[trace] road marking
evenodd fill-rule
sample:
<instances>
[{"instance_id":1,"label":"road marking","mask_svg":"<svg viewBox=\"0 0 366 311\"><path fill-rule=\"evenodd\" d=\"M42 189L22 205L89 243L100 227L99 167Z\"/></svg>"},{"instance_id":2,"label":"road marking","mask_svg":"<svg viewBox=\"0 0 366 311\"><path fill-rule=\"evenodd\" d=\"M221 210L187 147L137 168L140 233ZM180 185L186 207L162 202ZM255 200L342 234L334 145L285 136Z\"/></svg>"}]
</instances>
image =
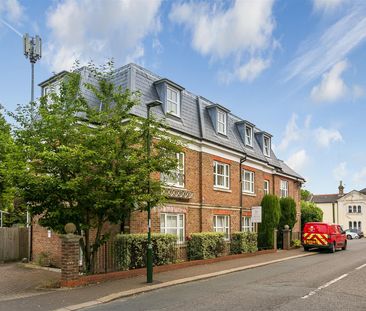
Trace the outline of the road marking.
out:
<instances>
[{"instance_id":1,"label":"road marking","mask_svg":"<svg viewBox=\"0 0 366 311\"><path fill-rule=\"evenodd\" d=\"M347 276L348 276L348 274L344 274L339 277L330 281L325 284L318 287L318 288L313 291L309 292L310 293L304 296L300 298L305 299L306 299L315 294L319 291L327 287L344 278Z\"/></svg>"},{"instance_id":2,"label":"road marking","mask_svg":"<svg viewBox=\"0 0 366 311\"><path fill-rule=\"evenodd\" d=\"M360 266L354 269L358 270L363 268L366 267L366 264L364 264Z\"/></svg>"}]
</instances>

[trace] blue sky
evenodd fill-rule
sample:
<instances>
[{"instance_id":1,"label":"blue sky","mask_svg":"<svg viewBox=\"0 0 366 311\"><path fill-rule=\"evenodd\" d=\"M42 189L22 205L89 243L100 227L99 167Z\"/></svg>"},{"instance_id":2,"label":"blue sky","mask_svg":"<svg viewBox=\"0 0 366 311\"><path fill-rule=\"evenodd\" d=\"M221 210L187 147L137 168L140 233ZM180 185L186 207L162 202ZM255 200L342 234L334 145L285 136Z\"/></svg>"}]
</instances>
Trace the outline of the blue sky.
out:
<instances>
[{"instance_id":1,"label":"blue sky","mask_svg":"<svg viewBox=\"0 0 366 311\"><path fill-rule=\"evenodd\" d=\"M336 192L339 180L343 180L347 191L366 187L366 145L364 137L366 130L365 114L366 84L365 42L366 34L366 1L360 0L276 0L185 1L135 0L76 0L42 1L0 0L0 101L10 112L30 99L30 65L23 55L21 34L41 35L43 42L43 57L36 67L36 83L43 81L55 72L69 69L75 59L85 62L91 59L98 64L113 56L117 67L132 61L176 82L194 93L226 106L235 114L256 124L259 128L273 134L273 143L276 154L307 179L305 188L317 194Z\"/></svg>"}]
</instances>

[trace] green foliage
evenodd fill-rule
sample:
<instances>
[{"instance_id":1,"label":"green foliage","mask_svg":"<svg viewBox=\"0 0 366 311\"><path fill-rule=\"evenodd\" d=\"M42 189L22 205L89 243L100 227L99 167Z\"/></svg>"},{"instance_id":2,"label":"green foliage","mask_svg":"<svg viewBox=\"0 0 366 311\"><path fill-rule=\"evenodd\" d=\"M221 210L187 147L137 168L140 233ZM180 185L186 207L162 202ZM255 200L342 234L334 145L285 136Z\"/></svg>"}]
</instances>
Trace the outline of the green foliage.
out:
<instances>
[{"instance_id":1,"label":"green foliage","mask_svg":"<svg viewBox=\"0 0 366 311\"><path fill-rule=\"evenodd\" d=\"M208 259L217 257L223 254L224 250L225 252L226 244L224 238L224 233L216 232L205 232L201 233L192 233L188 240L187 251L188 260Z\"/></svg>"},{"instance_id":2,"label":"green foliage","mask_svg":"<svg viewBox=\"0 0 366 311\"><path fill-rule=\"evenodd\" d=\"M252 253L257 251L257 234L254 232L234 232L236 233L232 233L231 237L230 252L233 254Z\"/></svg>"},{"instance_id":3,"label":"green foliage","mask_svg":"<svg viewBox=\"0 0 366 311\"><path fill-rule=\"evenodd\" d=\"M311 192L305 189L301 189L301 200L304 201L309 201L312 195Z\"/></svg>"},{"instance_id":4,"label":"green foliage","mask_svg":"<svg viewBox=\"0 0 366 311\"><path fill-rule=\"evenodd\" d=\"M301 247L301 241L298 239L293 240L291 242L291 246L297 248Z\"/></svg>"},{"instance_id":5,"label":"green foliage","mask_svg":"<svg viewBox=\"0 0 366 311\"><path fill-rule=\"evenodd\" d=\"M269 248L271 249L275 246L273 245L274 239L274 231L278 226L281 214L281 210L279 200L277 196L273 195L265 195L262 200L261 204L262 208L262 223L259 224L258 240L258 244L260 248Z\"/></svg>"},{"instance_id":6,"label":"green foliage","mask_svg":"<svg viewBox=\"0 0 366 311\"><path fill-rule=\"evenodd\" d=\"M309 202L301 201L301 223L303 228L306 222L321 222L323 219L323 211L319 208L317 207L315 203L311 202Z\"/></svg>"},{"instance_id":7,"label":"green foliage","mask_svg":"<svg viewBox=\"0 0 366 311\"><path fill-rule=\"evenodd\" d=\"M281 198L280 201L281 215L278 227L279 230L283 229L285 225L288 225L291 230L294 226L296 222L296 203L293 198L289 197L284 197L286 198Z\"/></svg>"},{"instance_id":8,"label":"green foliage","mask_svg":"<svg viewBox=\"0 0 366 311\"><path fill-rule=\"evenodd\" d=\"M147 234L121 234L116 236L114 243L114 257L116 262L121 270L141 268L146 266L147 240ZM152 234L151 238L153 249L153 262L155 266L174 263L176 259L176 248L177 236L170 234Z\"/></svg>"},{"instance_id":9,"label":"green foliage","mask_svg":"<svg viewBox=\"0 0 366 311\"><path fill-rule=\"evenodd\" d=\"M139 103L139 93L133 94L112 83L113 64L109 63L101 69L91 65L84 69L96 82L95 84L83 83L79 71L72 72L63 78L59 93L52 92L38 101L18 108L17 113L13 114L18 126L15 131L16 142L20 149L26 167L17 176L17 184L24 199L29 205L33 214L42 215L40 224L62 233L65 223L72 222L76 225L78 233L85 232L84 253L87 271L93 267L92 262L97 250L108 237L108 233L102 233L102 227L105 222L118 223L126 219L133 210L146 208L148 201L153 208L165 201L160 180L152 179L153 172L168 173L177 166L177 159L171 156L182 150L180 146L168 132L164 124L153 119L137 118L130 114L131 108ZM156 140L150 158L147 157L146 140L148 130ZM98 107L91 107L83 96L87 91L95 96L99 101ZM91 237L90 230L95 231L95 239Z\"/></svg>"}]
</instances>

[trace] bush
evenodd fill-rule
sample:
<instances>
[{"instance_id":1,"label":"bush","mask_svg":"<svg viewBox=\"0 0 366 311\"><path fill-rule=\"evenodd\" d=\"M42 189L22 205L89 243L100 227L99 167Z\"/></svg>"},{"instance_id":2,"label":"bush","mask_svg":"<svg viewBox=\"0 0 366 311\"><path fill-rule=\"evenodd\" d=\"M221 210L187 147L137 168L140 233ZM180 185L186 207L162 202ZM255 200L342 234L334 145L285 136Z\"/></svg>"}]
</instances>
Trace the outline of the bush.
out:
<instances>
[{"instance_id":1,"label":"bush","mask_svg":"<svg viewBox=\"0 0 366 311\"><path fill-rule=\"evenodd\" d=\"M116 236L114 246L114 254L115 260L121 270L141 268L146 266L147 240L147 234L120 234ZM153 251L153 264L158 266L168 264L175 262L176 256L176 248L177 236L170 234L152 234L151 236Z\"/></svg>"},{"instance_id":2,"label":"bush","mask_svg":"<svg viewBox=\"0 0 366 311\"><path fill-rule=\"evenodd\" d=\"M254 232L236 232L232 234L231 241L230 250L231 254L253 253L257 251L257 234Z\"/></svg>"},{"instance_id":3,"label":"bush","mask_svg":"<svg viewBox=\"0 0 366 311\"><path fill-rule=\"evenodd\" d=\"M222 255L225 249L226 245L224 238L224 233L214 232L204 232L202 233L193 233L190 237L188 241L187 250L187 255L189 260L193 260L214 258Z\"/></svg>"},{"instance_id":4,"label":"bush","mask_svg":"<svg viewBox=\"0 0 366 311\"><path fill-rule=\"evenodd\" d=\"M274 238L274 229L278 226L281 214L280 205L278 197L274 195L265 195L262 200L261 204L262 208L262 223L259 224L258 241L259 247L273 249L274 245L273 246Z\"/></svg>"},{"instance_id":5,"label":"bush","mask_svg":"<svg viewBox=\"0 0 366 311\"><path fill-rule=\"evenodd\" d=\"M281 217L280 218L278 229L281 230L283 229L285 225L288 225L291 230L294 226L296 222L296 203L293 198L290 197L280 198Z\"/></svg>"},{"instance_id":6,"label":"bush","mask_svg":"<svg viewBox=\"0 0 366 311\"><path fill-rule=\"evenodd\" d=\"M298 239L294 239L296 240L292 240L291 243L291 247L293 247L297 248L301 247L301 241Z\"/></svg>"},{"instance_id":7,"label":"bush","mask_svg":"<svg viewBox=\"0 0 366 311\"><path fill-rule=\"evenodd\" d=\"M301 221L302 229L306 222L321 222L323 219L323 211L314 204L316 203L311 202L301 201Z\"/></svg>"}]
</instances>

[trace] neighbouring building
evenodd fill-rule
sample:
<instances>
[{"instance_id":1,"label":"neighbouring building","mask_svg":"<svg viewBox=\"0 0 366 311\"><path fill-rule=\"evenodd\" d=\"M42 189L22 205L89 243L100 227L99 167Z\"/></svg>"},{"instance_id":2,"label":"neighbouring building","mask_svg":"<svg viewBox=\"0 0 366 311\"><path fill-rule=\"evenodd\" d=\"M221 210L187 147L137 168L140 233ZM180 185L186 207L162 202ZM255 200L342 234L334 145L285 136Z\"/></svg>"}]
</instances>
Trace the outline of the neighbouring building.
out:
<instances>
[{"instance_id":1,"label":"neighbouring building","mask_svg":"<svg viewBox=\"0 0 366 311\"><path fill-rule=\"evenodd\" d=\"M135 64L129 64L115 70L112 81L124 89L141 92L141 103L133 108L131 113L144 118L147 114L146 103L159 99L163 105L152 108L152 114L159 118L164 118L174 134L188 142L183 153L177 154L179 164L173 178L161 176L169 186L166 190L172 202L152 210L152 230L156 232L175 233L182 244L188 235L194 232L213 231L224 232L227 239L236 231L253 231L254 227L251 218L251 207L260 205L263 196L268 193L283 197L291 196L296 201L297 211L297 223L292 231L300 232L300 189L305 180L275 155L271 147L272 135L260 129L250 121L238 117L225 107L188 91L177 83L157 75ZM130 233L147 232L147 213L138 211L132 214L126 227ZM42 94L47 93L50 86L55 84L66 73L64 72L41 83ZM92 106L97 108L101 105L89 90L83 88L82 93ZM86 69L81 69L82 81L95 83L92 76ZM34 243L38 243L36 237L34 237ZM249 110L252 103L247 103ZM240 184L240 173L243 178ZM246 102L242 98L237 101Z\"/></svg>"},{"instance_id":2,"label":"neighbouring building","mask_svg":"<svg viewBox=\"0 0 366 311\"><path fill-rule=\"evenodd\" d=\"M344 192L344 187L341 180L338 190L338 193L332 194L325 194L313 195L312 200L323 212L323 221L325 222L336 223L340 225L345 229L358 229L362 230L366 223L366 188L359 191L353 190L347 193Z\"/></svg>"}]
</instances>

